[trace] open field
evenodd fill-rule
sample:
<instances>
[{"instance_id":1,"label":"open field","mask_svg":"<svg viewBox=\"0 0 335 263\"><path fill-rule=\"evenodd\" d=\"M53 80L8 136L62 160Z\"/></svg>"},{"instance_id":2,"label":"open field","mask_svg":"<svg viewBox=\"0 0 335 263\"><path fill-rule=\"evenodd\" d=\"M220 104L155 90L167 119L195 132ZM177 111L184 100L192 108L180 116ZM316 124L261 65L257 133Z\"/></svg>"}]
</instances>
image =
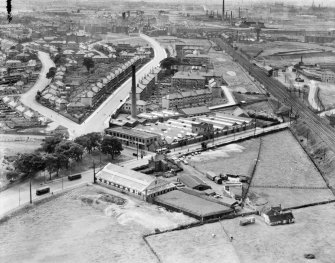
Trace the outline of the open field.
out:
<instances>
[{"instance_id":1,"label":"open field","mask_svg":"<svg viewBox=\"0 0 335 263\"><path fill-rule=\"evenodd\" d=\"M232 244L218 222L214 224L208 224L198 227L185 230L170 232L148 237L147 240L164 263L176 263L174 262L193 263L236 263L240 262L236 254L236 252ZM211 236L215 233L215 237Z\"/></svg>"},{"instance_id":2,"label":"open field","mask_svg":"<svg viewBox=\"0 0 335 263\"><path fill-rule=\"evenodd\" d=\"M320 187L327 187L323 179L315 167L301 147L290 132L287 130L263 137L262 147L259 161L255 175L252 184L266 186L270 185L289 186Z\"/></svg>"},{"instance_id":3,"label":"open field","mask_svg":"<svg viewBox=\"0 0 335 263\"><path fill-rule=\"evenodd\" d=\"M333 247L335 243L335 236L333 235L335 228L333 221L335 217L335 208L334 204L322 205L293 211L295 219L295 223L290 225L276 226L267 226L261 217L256 217L256 224L243 227L239 226L239 219L221 221L226 230L234 236L233 244L241 262L256 263L265 263L270 262L277 263L292 262L297 263L310 261L304 258L304 254L311 253L315 255L316 259L310 262L326 263L330 263L334 262L335 254Z\"/></svg>"},{"instance_id":4,"label":"open field","mask_svg":"<svg viewBox=\"0 0 335 263\"><path fill-rule=\"evenodd\" d=\"M251 187L249 197L254 204L260 203L263 204L264 200L273 205L280 204L284 207L288 207L335 199L330 190L328 190L325 182L315 167L301 147L289 131L284 131L263 137L262 148L260 158L253 180L252 185L265 187ZM325 189L294 189L272 188L266 188L266 186L301 187L307 187L311 188L316 187Z\"/></svg>"},{"instance_id":5,"label":"open field","mask_svg":"<svg viewBox=\"0 0 335 263\"><path fill-rule=\"evenodd\" d=\"M230 87L233 91L252 92L260 92L257 86L250 79L242 69L241 66L234 62L230 56L226 54L221 51L216 51L211 48L208 54L214 66L214 70L216 75L222 76L224 80L228 83Z\"/></svg>"},{"instance_id":6,"label":"open field","mask_svg":"<svg viewBox=\"0 0 335 263\"><path fill-rule=\"evenodd\" d=\"M332 193L329 189L300 189L266 188L260 188L251 186L249 192L248 196L257 209L266 204L271 205L276 205L281 204L283 208L288 208L302 205L307 204L314 203L331 200L335 199Z\"/></svg>"},{"instance_id":7,"label":"open field","mask_svg":"<svg viewBox=\"0 0 335 263\"><path fill-rule=\"evenodd\" d=\"M222 173L227 173L245 175L247 174L252 164L252 161L257 157L259 145L259 138L245 141L238 144L232 144L225 146L221 147L214 151L208 151L204 152L200 155L193 156L189 161L190 165L195 166L199 170L203 172L209 171L213 171L217 174Z\"/></svg>"},{"instance_id":8,"label":"open field","mask_svg":"<svg viewBox=\"0 0 335 263\"><path fill-rule=\"evenodd\" d=\"M0 262L22 262L22 258L26 262L157 262L154 256L149 250L142 239L143 234L153 232L155 228L162 230L172 228L185 223L194 222L194 220L180 213L170 213L164 209L99 186L83 186L62 195L52 200L23 211L1 224L0 233L1 237L0 244Z\"/></svg>"},{"instance_id":9,"label":"open field","mask_svg":"<svg viewBox=\"0 0 335 263\"><path fill-rule=\"evenodd\" d=\"M318 87L320 88L320 90L319 95L323 105L327 108L325 109L331 109L335 108L335 84L328 83L316 82Z\"/></svg>"}]
</instances>

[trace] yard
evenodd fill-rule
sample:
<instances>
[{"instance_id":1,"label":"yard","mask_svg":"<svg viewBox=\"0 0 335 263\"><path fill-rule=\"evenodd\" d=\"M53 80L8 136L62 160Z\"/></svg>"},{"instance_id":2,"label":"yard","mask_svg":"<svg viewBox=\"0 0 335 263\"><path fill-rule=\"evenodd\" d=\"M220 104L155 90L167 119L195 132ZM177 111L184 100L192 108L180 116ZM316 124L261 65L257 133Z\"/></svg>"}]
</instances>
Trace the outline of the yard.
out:
<instances>
[{"instance_id":1,"label":"yard","mask_svg":"<svg viewBox=\"0 0 335 263\"><path fill-rule=\"evenodd\" d=\"M146 233L154 232L155 228L162 230L176 227L181 224L193 222L195 220L180 213L171 213L161 208L99 186L83 186L32 208L21 212L1 224L0 233L1 237L0 244L0 262L23 262L149 262L157 261L144 242L141 236Z\"/></svg>"}]
</instances>

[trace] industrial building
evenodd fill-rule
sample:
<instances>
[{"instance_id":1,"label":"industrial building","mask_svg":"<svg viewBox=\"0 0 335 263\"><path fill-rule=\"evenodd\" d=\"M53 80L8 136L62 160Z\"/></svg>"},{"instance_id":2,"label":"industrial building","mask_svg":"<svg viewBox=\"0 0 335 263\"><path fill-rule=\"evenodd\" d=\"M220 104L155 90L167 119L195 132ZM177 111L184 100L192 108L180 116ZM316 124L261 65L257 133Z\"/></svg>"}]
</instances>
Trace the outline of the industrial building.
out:
<instances>
[{"instance_id":1,"label":"industrial building","mask_svg":"<svg viewBox=\"0 0 335 263\"><path fill-rule=\"evenodd\" d=\"M189 188L201 191L209 189L211 189L211 187L204 182L202 180L195 176L191 175L182 175L178 176L177 180L182 183L189 187Z\"/></svg>"},{"instance_id":2,"label":"industrial building","mask_svg":"<svg viewBox=\"0 0 335 263\"><path fill-rule=\"evenodd\" d=\"M152 198L164 193L177 189L175 185L162 179L158 178L154 178L145 174L128 169L124 168L120 166L109 163L102 170L98 172L96 176L97 182L114 190L120 191L136 197L143 200L147 201L151 201Z\"/></svg>"},{"instance_id":3,"label":"industrial building","mask_svg":"<svg viewBox=\"0 0 335 263\"><path fill-rule=\"evenodd\" d=\"M227 207L217 202L195 195L178 190L175 190L158 196L154 198L154 203L161 206L165 207L170 210L174 211L181 212L187 215L195 218L202 221L211 219L220 218L232 212L234 210Z\"/></svg>"},{"instance_id":4,"label":"industrial building","mask_svg":"<svg viewBox=\"0 0 335 263\"><path fill-rule=\"evenodd\" d=\"M205 88L205 86L206 78L201 74L197 71L197 72L192 71L188 72L179 71L171 78L171 83L173 87L179 87L185 89L201 89Z\"/></svg>"},{"instance_id":5,"label":"industrial building","mask_svg":"<svg viewBox=\"0 0 335 263\"><path fill-rule=\"evenodd\" d=\"M324 82L331 83L335 83L335 72L331 70L324 70L326 71L322 71L321 76L321 81Z\"/></svg>"},{"instance_id":6,"label":"industrial building","mask_svg":"<svg viewBox=\"0 0 335 263\"><path fill-rule=\"evenodd\" d=\"M180 92L172 93L162 97L162 108L167 109L175 108L178 109L188 107L197 106L201 106L205 105L211 101L212 99L212 91L211 91L207 89L197 89L195 90Z\"/></svg>"},{"instance_id":7,"label":"industrial building","mask_svg":"<svg viewBox=\"0 0 335 263\"><path fill-rule=\"evenodd\" d=\"M145 150L153 151L158 147L161 142L161 137L159 134L151 132L145 132L135 128L118 127L116 128L109 128L105 130L106 134L112 135L113 136L121 140L122 144L133 147Z\"/></svg>"}]
</instances>

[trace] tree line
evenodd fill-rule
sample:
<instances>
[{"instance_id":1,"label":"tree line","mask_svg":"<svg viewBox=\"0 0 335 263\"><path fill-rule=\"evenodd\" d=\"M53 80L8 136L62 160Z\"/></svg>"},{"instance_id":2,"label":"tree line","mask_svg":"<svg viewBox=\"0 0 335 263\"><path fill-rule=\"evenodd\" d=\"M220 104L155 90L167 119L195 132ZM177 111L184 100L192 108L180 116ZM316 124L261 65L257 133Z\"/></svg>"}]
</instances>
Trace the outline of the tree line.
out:
<instances>
[{"instance_id":1,"label":"tree line","mask_svg":"<svg viewBox=\"0 0 335 263\"><path fill-rule=\"evenodd\" d=\"M121 154L123 148L120 140L115 137L108 135L101 136L101 133L93 132L77 137L73 141L64 139L62 135L57 135L50 137L46 137L38 150L32 153L19 154L14 162L14 166L15 170L7 174L7 179L17 178L21 174L27 177L30 177L41 171L47 171L51 177L54 172L58 177L60 169L69 169L70 161L81 162L84 154L86 153L90 154L95 150L99 151L104 154L110 155L112 159Z\"/></svg>"}]
</instances>

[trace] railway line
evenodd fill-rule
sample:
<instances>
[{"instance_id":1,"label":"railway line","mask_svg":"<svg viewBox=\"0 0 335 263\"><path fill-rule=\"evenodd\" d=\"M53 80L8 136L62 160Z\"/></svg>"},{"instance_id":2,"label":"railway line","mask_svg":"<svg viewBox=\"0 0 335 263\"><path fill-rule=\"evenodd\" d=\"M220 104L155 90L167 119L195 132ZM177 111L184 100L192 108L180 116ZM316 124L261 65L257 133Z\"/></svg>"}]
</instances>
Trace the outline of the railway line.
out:
<instances>
[{"instance_id":1,"label":"railway line","mask_svg":"<svg viewBox=\"0 0 335 263\"><path fill-rule=\"evenodd\" d=\"M267 90L284 104L289 107L291 107L308 126L315 135L319 136L319 137L335 154L335 130L330 126L322 121L321 118L305 105L297 98L293 97L291 93L287 91L285 86L276 80L272 78L267 76L266 73L256 67L252 64L244 57L235 51L232 47L225 43L220 39L213 39L218 45L235 59L242 66L249 71L252 76L265 86Z\"/></svg>"}]
</instances>

